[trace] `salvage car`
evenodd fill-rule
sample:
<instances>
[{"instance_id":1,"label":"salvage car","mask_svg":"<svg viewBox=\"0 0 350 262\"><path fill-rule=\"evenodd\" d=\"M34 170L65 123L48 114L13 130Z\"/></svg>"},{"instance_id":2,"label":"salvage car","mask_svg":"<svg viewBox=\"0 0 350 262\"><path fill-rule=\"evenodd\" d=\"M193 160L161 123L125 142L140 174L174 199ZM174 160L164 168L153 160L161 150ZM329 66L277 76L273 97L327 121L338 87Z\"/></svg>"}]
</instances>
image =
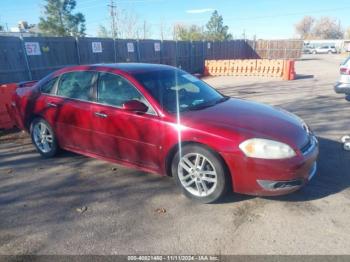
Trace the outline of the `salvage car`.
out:
<instances>
[{"instance_id":1,"label":"salvage car","mask_svg":"<svg viewBox=\"0 0 350 262\"><path fill-rule=\"evenodd\" d=\"M298 117L282 109L258 103L225 96L199 79L179 69L170 66L138 63L121 63L119 64L101 64L67 67L51 74L32 86L17 89L12 104L14 117L19 127L30 132L33 143L40 154L46 158L55 156L60 148L87 156L106 160L145 171L173 176L185 195L202 203L209 203L219 200L227 191L262 196L280 195L295 191L307 183L316 173L316 161L318 153L318 141L306 123Z\"/></svg>"}]
</instances>

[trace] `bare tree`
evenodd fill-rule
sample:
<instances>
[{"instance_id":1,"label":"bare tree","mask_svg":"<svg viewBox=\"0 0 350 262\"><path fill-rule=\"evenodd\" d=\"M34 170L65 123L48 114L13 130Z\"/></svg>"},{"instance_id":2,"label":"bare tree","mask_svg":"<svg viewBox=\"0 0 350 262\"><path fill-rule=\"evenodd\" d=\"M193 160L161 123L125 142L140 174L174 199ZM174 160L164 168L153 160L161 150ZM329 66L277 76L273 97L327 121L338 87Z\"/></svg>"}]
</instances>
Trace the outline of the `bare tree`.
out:
<instances>
[{"instance_id":1,"label":"bare tree","mask_svg":"<svg viewBox=\"0 0 350 262\"><path fill-rule=\"evenodd\" d=\"M340 22L333 18L327 17L322 17L318 20L317 20L313 29L313 33L314 37L322 39L339 39L343 38L344 34L344 30L341 26Z\"/></svg>"},{"instance_id":2,"label":"bare tree","mask_svg":"<svg viewBox=\"0 0 350 262\"><path fill-rule=\"evenodd\" d=\"M139 39L142 31L142 27L139 22L137 16L134 12L125 10L117 9L116 12L116 24L115 26L118 30L117 38L134 39Z\"/></svg>"},{"instance_id":3,"label":"bare tree","mask_svg":"<svg viewBox=\"0 0 350 262\"><path fill-rule=\"evenodd\" d=\"M305 39L310 38L312 32L312 28L315 21L316 20L312 17L310 16L306 16L304 17L303 17L301 21L300 21L295 25L295 29L297 33L300 37L301 39Z\"/></svg>"},{"instance_id":4,"label":"bare tree","mask_svg":"<svg viewBox=\"0 0 350 262\"><path fill-rule=\"evenodd\" d=\"M149 23L148 24L146 20L144 20L140 31L141 31L141 35L143 39L146 39L150 37L151 33L151 25Z\"/></svg>"},{"instance_id":5,"label":"bare tree","mask_svg":"<svg viewBox=\"0 0 350 262\"><path fill-rule=\"evenodd\" d=\"M159 24L159 28L160 38L161 40L168 39L172 39L173 37L173 28L175 27L168 24L162 19L161 20Z\"/></svg>"}]
</instances>

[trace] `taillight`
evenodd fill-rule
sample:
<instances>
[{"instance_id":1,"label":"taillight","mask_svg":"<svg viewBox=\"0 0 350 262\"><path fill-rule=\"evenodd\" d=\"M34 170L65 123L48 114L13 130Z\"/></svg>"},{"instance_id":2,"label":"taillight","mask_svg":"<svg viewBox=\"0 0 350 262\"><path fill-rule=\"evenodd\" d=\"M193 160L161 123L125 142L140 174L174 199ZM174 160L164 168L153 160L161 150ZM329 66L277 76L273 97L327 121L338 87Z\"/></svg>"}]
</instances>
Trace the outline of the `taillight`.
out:
<instances>
[{"instance_id":1,"label":"taillight","mask_svg":"<svg viewBox=\"0 0 350 262\"><path fill-rule=\"evenodd\" d=\"M345 75L350 75L350 69L343 67L341 68L340 69L340 74Z\"/></svg>"}]
</instances>

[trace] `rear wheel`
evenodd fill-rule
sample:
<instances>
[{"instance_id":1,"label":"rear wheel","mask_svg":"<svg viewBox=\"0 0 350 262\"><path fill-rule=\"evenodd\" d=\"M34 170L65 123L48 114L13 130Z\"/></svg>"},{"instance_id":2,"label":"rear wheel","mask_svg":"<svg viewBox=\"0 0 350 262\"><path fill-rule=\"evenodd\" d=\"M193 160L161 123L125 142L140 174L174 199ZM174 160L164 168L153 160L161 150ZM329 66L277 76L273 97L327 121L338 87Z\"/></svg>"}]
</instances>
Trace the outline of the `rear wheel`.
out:
<instances>
[{"instance_id":1,"label":"rear wheel","mask_svg":"<svg viewBox=\"0 0 350 262\"><path fill-rule=\"evenodd\" d=\"M230 182L229 181L224 164L218 155L203 147L198 145L186 145L181 149L182 156L178 151L172 162L172 173L178 185L186 196L199 202L204 203L211 203L216 201L224 195L227 191L228 186Z\"/></svg>"},{"instance_id":2,"label":"rear wheel","mask_svg":"<svg viewBox=\"0 0 350 262\"><path fill-rule=\"evenodd\" d=\"M313 54L317 54L316 50L315 50L311 53Z\"/></svg>"},{"instance_id":3,"label":"rear wheel","mask_svg":"<svg viewBox=\"0 0 350 262\"><path fill-rule=\"evenodd\" d=\"M41 118L35 118L31 124L30 130L32 141L35 146L37 150L43 157L47 158L55 156L58 150L58 147L56 138L52 128L51 127L48 122Z\"/></svg>"}]
</instances>

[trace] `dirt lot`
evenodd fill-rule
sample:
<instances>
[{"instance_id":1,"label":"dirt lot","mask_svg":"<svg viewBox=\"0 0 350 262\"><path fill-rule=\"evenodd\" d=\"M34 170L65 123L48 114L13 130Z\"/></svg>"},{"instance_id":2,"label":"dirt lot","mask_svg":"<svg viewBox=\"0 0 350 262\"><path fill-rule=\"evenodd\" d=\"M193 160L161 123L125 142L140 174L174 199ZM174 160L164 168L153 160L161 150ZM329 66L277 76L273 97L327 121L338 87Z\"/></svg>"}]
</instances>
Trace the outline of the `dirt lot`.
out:
<instances>
[{"instance_id":1,"label":"dirt lot","mask_svg":"<svg viewBox=\"0 0 350 262\"><path fill-rule=\"evenodd\" d=\"M343 151L339 142L341 136L350 132L350 104L344 100L344 96L335 94L332 87L338 76L338 66L342 58L335 56L305 56L296 66L299 79L294 81L224 77L205 79L226 94L276 105L295 113L304 118L312 126L320 141L319 174L303 189L291 195L276 198L263 198L234 195L228 196L219 204L205 205L195 204L180 194L171 178L148 174L66 152L54 159L46 160L41 159L25 135L21 139L13 140L4 135L0 139L0 254L212 254L350 254L350 152Z\"/></svg>"}]
</instances>

